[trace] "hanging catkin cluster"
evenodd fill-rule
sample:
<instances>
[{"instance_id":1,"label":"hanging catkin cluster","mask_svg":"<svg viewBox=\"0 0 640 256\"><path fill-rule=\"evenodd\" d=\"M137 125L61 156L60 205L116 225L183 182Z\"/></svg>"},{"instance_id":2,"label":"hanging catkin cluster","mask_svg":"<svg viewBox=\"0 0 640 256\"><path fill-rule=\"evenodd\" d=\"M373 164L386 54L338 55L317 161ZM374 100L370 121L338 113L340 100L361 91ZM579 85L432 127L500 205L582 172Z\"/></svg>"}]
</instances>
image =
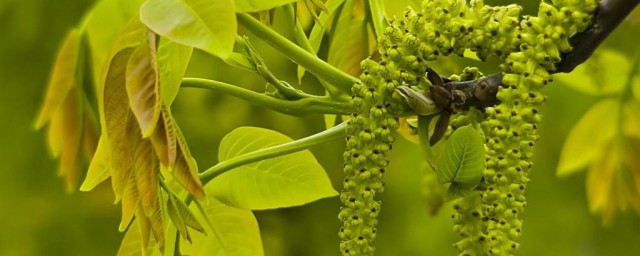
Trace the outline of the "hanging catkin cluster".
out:
<instances>
[{"instance_id":1,"label":"hanging catkin cluster","mask_svg":"<svg viewBox=\"0 0 640 256\"><path fill-rule=\"evenodd\" d=\"M510 53L502 66L505 74L503 80L504 87L499 90L497 96L501 103L497 106L486 110L487 117L482 126L486 136L487 162L484 177L484 190L481 196L483 221L486 225L485 237L486 245L481 250L467 249L462 255L513 255L519 244L515 241L521 232L522 223L521 214L526 206L524 192L528 179L527 174L531 167L532 149L538 137L536 130L541 118L539 107L546 100L541 90L550 80L550 72L555 71L555 63L560 62L560 54L571 50L568 39L572 34L586 29L591 20L591 16L597 5L596 0L555 1L552 5L541 2L537 17L525 16L519 24L517 32L512 36L516 38L517 50ZM471 241L464 241L459 244L460 249L470 248Z\"/></svg>"},{"instance_id":2,"label":"hanging catkin cluster","mask_svg":"<svg viewBox=\"0 0 640 256\"><path fill-rule=\"evenodd\" d=\"M537 17L520 17L521 6L513 5L494 7L486 5L481 1L453 0L423 1L422 12L407 10L400 19L393 20L379 41L380 62L366 59L361 63L363 71L360 82L352 87L352 104L355 110L347 128L347 145L344 155L344 187L341 195L342 207L338 218L344 223L339 233L342 240L340 248L343 255L372 255L374 248L371 243L376 235L377 216L380 210L380 202L374 199L375 194L383 191L382 177L388 164L387 155L394 140L390 132L398 126L397 116L403 110L399 96L394 89L401 85L410 87L418 85L428 67L427 62L452 53L462 55L466 49L472 50L483 60L489 56L495 56L504 61L503 69L505 73L503 83L509 86L501 89L498 94L501 104L486 111L487 120L481 124L486 136L487 155L487 168L481 190L455 202L454 228L463 238L456 246L462 255L511 255L518 246L514 241L520 232L521 222L519 215L524 207L524 190L527 180L526 174L530 166L531 149L537 137L535 130L540 119L537 107L545 100L539 89L549 81L549 72L560 59L560 53L570 51L569 36L587 28L597 0L571 0L554 2L554 6L542 3Z\"/></svg>"},{"instance_id":3,"label":"hanging catkin cluster","mask_svg":"<svg viewBox=\"0 0 640 256\"><path fill-rule=\"evenodd\" d=\"M377 62L370 59L364 60L361 65L363 70L360 83L355 84L352 89L352 104L355 110L347 128L347 145L344 155L345 163L344 168L345 176L341 200L343 204L339 217L343 224L339 234L342 240L340 248L343 255L373 255L374 248L371 243L376 236L377 216L380 210L380 202L374 199L375 193L382 192L384 184L382 178L388 164L387 155L394 140L390 132L398 126L397 116L401 111L400 96L394 91L398 85L413 86L418 85L428 67L426 62L451 53L462 54L466 48L478 51L479 56L487 56L491 51L491 47L481 48L487 42L497 42L491 38L491 32L475 29L480 24L494 24L488 27L505 30L512 28L511 24L504 24L492 21L507 16L509 12L519 11L515 6L473 11L468 9L465 1L459 1L460 8L446 8L451 5L448 1L424 2L425 13L409 10L399 19L393 21L379 40L381 60ZM454 15L460 19L449 20L450 15ZM482 2L477 2L476 6L482 6ZM509 44L506 38L504 44Z\"/></svg>"}]
</instances>

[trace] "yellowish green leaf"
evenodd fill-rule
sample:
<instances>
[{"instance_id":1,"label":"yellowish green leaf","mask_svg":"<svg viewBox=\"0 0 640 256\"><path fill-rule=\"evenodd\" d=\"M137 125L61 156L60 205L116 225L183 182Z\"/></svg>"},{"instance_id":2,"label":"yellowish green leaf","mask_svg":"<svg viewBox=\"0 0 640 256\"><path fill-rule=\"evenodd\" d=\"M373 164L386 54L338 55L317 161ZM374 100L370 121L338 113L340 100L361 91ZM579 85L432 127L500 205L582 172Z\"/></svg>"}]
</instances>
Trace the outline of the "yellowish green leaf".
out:
<instances>
[{"instance_id":1,"label":"yellowish green leaf","mask_svg":"<svg viewBox=\"0 0 640 256\"><path fill-rule=\"evenodd\" d=\"M151 216L157 207L158 187L159 164L151 144L150 140L145 140L138 144L135 154L134 172L136 180L137 188L141 204L144 210L145 216Z\"/></svg>"},{"instance_id":2,"label":"yellowish green leaf","mask_svg":"<svg viewBox=\"0 0 640 256\"><path fill-rule=\"evenodd\" d=\"M113 55L112 47L117 40L122 30L130 21L133 17L138 15L140 6L144 0L103 0L98 2L90 12L90 17L87 22L85 28L89 45L91 58L91 64L93 71L93 76L98 89L101 87L104 78L103 73L104 67L109 65L108 59Z\"/></svg>"},{"instance_id":3,"label":"yellowish green leaf","mask_svg":"<svg viewBox=\"0 0 640 256\"><path fill-rule=\"evenodd\" d=\"M144 248L140 245L144 244L144 241L141 235L140 229L131 227L126 233L122 241L119 249L116 256L138 256L142 255L155 256L162 256L158 249L154 246L149 245ZM133 227L139 220L134 220Z\"/></svg>"},{"instance_id":4,"label":"yellowish green leaf","mask_svg":"<svg viewBox=\"0 0 640 256\"><path fill-rule=\"evenodd\" d=\"M596 51L588 61L578 67L570 73L566 74L556 74L555 79L575 90L591 95L603 95L619 93L626 83L630 68L630 63L628 58L621 54L613 50L609 50L603 49ZM610 65L610 63L615 63L615 65Z\"/></svg>"},{"instance_id":5,"label":"yellowish green leaf","mask_svg":"<svg viewBox=\"0 0 640 256\"><path fill-rule=\"evenodd\" d=\"M157 54L160 82L160 91L164 104L170 106L177 94L181 84L192 54L193 48L191 47L176 43L166 38L160 38Z\"/></svg>"},{"instance_id":6,"label":"yellowish green leaf","mask_svg":"<svg viewBox=\"0 0 640 256\"><path fill-rule=\"evenodd\" d=\"M185 139L183 135L174 120L172 121L176 137L177 144L176 153L176 158L175 163L171 171L175 179L192 195L197 199L200 199L204 197L204 188L197 174L198 172L198 168L195 159L192 157Z\"/></svg>"},{"instance_id":7,"label":"yellowish green leaf","mask_svg":"<svg viewBox=\"0 0 640 256\"><path fill-rule=\"evenodd\" d=\"M632 100L625 102L623 110L623 132L625 136L640 138L640 102Z\"/></svg>"},{"instance_id":8,"label":"yellowish green leaf","mask_svg":"<svg viewBox=\"0 0 640 256\"><path fill-rule=\"evenodd\" d=\"M58 53L49 83L46 95L35 125L38 130L40 128L51 119L55 112L61 108L71 89L78 85L77 77L78 61L80 53L80 49L82 34L78 29L73 29L68 34Z\"/></svg>"},{"instance_id":9,"label":"yellowish green leaf","mask_svg":"<svg viewBox=\"0 0 640 256\"><path fill-rule=\"evenodd\" d=\"M72 88L66 96L62 106L55 112L48 130L50 148L52 148L52 152L60 157L59 164L59 174L65 178L65 183L68 191L75 190L76 183L79 176L81 156L83 128L83 118L81 105L79 104L80 98L79 92L77 88Z\"/></svg>"},{"instance_id":10,"label":"yellowish green leaf","mask_svg":"<svg viewBox=\"0 0 640 256\"><path fill-rule=\"evenodd\" d=\"M149 0L142 5L140 12L142 22L155 32L169 39L179 43L201 49L220 58L226 59L233 50L233 46L235 42L237 25L233 0L218 0L214 1L206 0Z\"/></svg>"},{"instance_id":11,"label":"yellowish green leaf","mask_svg":"<svg viewBox=\"0 0 640 256\"><path fill-rule=\"evenodd\" d=\"M156 153L160 161L164 167L171 169L174 165L177 153L177 148L176 135L172 117L170 111L163 103L161 109L161 114L158 120L158 123L154 132L150 138Z\"/></svg>"},{"instance_id":12,"label":"yellowish green leaf","mask_svg":"<svg viewBox=\"0 0 640 256\"><path fill-rule=\"evenodd\" d=\"M200 233L191 233L193 244L182 242L180 246L182 254L196 256L222 255L229 256L264 256L258 223L252 212L248 210L235 208L224 204L211 197L207 197L206 201L203 205L204 215L192 204L190 208L196 217L201 220L201 223L209 223L203 227L208 235L204 235ZM208 188L207 193L212 193Z\"/></svg>"},{"instance_id":13,"label":"yellowish green leaf","mask_svg":"<svg viewBox=\"0 0 640 256\"><path fill-rule=\"evenodd\" d=\"M236 12L242 13L243 12L256 12L260 11L267 10L280 6L290 3L296 2L298 0L271 0L267 1L263 0L235 0Z\"/></svg>"},{"instance_id":14,"label":"yellowish green leaf","mask_svg":"<svg viewBox=\"0 0 640 256\"><path fill-rule=\"evenodd\" d=\"M598 155L588 172L586 184L587 196L590 210L594 213L602 211L605 224L611 221L616 210L616 205L618 200L616 191L615 190L616 169L618 168L619 154L618 148L613 145L613 143L609 142L602 146Z\"/></svg>"},{"instance_id":15,"label":"yellowish green leaf","mask_svg":"<svg viewBox=\"0 0 640 256\"><path fill-rule=\"evenodd\" d=\"M131 109L137 120L143 135L146 139L154 130L159 118L161 106L158 66L156 54L156 35L149 31L146 36L133 52L127 64L126 77L126 87Z\"/></svg>"},{"instance_id":16,"label":"yellowish green leaf","mask_svg":"<svg viewBox=\"0 0 640 256\"><path fill-rule=\"evenodd\" d=\"M101 137L98 143L97 149L91 161L87 174L83 183L80 188L81 191L90 191L98 185L110 177L109 164L110 160L109 155L109 149L107 144L107 140L103 137Z\"/></svg>"},{"instance_id":17,"label":"yellowish green leaf","mask_svg":"<svg viewBox=\"0 0 640 256\"><path fill-rule=\"evenodd\" d=\"M126 186L133 164L133 158L137 145L142 140L139 128L135 118L130 110L125 85L125 74L126 64L133 50L134 49L128 48L117 53L112 60L109 70L107 73L104 89L103 109L104 123L103 135L106 135L109 147L109 154L111 162L110 166L113 190L118 202Z\"/></svg>"},{"instance_id":18,"label":"yellowish green leaf","mask_svg":"<svg viewBox=\"0 0 640 256\"><path fill-rule=\"evenodd\" d=\"M358 19L353 16L353 12L354 0L346 0L334 27L328 57L328 62L334 66L352 75L358 76L361 73L360 62L369 55L368 31L363 21Z\"/></svg>"},{"instance_id":19,"label":"yellowish green leaf","mask_svg":"<svg viewBox=\"0 0 640 256\"><path fill-rule=\"evenodd\" d=\"M191 242L191 238L187 228L187 226L180 213L176 205L176 200L173 196L169 196L169 200L167 202L167 211L168 215L172 222L179 232L182 237L186 239L190 244Z\"/></svg>"},{"instance_id":20,"label":"yellowish green leaf","mask_svg":"<svg viewBox=\"0 0 640 256\"><path fill-rule=\"evenodd\" d=\"M577 124L571 129L562 149L558 165L557 176L566 176L576 172L587 166L596 156L603 143L611 139L617 130L619 102L610 99L601 101L589 109Z\"/></svg>"},{"instance_id":21,"label":"yellowish green leaf","mask_svg":"<svg viewBox=\"0 0 640 256\"><path fill-rule=\"evenodd\" d=\"M139 198L136 181L135 173L131 172L127 180L126 187L122 196L121 206L122 214L121 218L121 222L119 226L119 231L122 232L126 230L132 220L138 206L139 202Z\"/></svg>"},{"instance_id":22,"label":"yellowish green leaf","mask_svg":"<svg viewBox=\"0 0 640 256\"><path fill-rule=\"evenodd\" d=\"M215 198L228 205L245 209L269 209L302 205L320 199L337 195L322 167L309 151L302 151L245 165L220 175L211 181L207 186L208 190ZM272 146L289 142L293 140L275 131L253 127L240 127L225 136L221 143L218 158L222 162L247 153Z\"/></svg>"}]
</instances>

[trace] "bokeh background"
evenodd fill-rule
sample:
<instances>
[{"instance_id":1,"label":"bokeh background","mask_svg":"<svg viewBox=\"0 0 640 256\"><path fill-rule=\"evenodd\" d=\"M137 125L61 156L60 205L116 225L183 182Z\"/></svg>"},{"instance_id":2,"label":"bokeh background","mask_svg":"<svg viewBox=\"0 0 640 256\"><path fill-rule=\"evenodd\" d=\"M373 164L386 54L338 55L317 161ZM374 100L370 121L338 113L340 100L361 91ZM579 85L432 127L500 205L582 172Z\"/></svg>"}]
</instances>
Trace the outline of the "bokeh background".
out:
<instances>
[{"instance_id":1,"label":"bokeh background","mask_svg":"<svg viewBox=\"0 0 640 256\"><path fill-rule=\"evenodd\" d=\"M114 199L109 184L102 184L95 191L67 193L63 182L56 174L57 163L47 151L44 132L33 130L32 125L44 94L56 51L67 30L79 22L83 13L93 4L93 0L0 0L0 255L115 255L123 235L117 231L120 213L119 206L112 203ZM640 255L640 218L631 211L620 213L610 224L604 225L601 217L590 213L585 192L585 172L560 179L555 174L561 147L570 129L598 98L583 94L559 82L554 82L546 90L549 97L540 129L540 140L536 147L535 162L527 192L528 204L519 254L555 256ZM430 215L423 195L420 147L400 138L392 155L392 163L386 178L386 191L379 197L383 202L377 244L377 255L456 255L452 245L457 239L450 220L451 205L446 204L437 215ZM258 126L276 130L293 138L300 138L320 131L325 128L323 116L291 117L256 107L232 97L197 89L182 89L173 107L175 115L202 170L216 163L217 146L223 135L240 126ZM301 207L287 209L255 212L259 221L266 254L271 256L316 255L337 255L339 221L337 217L339 198L329 198ZM196 50L187 75L211 78L263 91L266 84L256 75L227 68L217 59ZM640 21L637 9L634 16L616 30L602 47L632 58L640 39ZM332 179L335 188L341 188L341 163L343 143L339 141L314 147L312 151ZM278 77L297 85L296 66L258 40L251 40ZM321 88L313 78L306 75L301 88L313 93L321 93ZM537 1L522 1L527 11L533 14ZM488 64L481 70L487 73L497 70L495 64ZM453 64L463 67L460 59L452 59ZM511 1L491 1L495 3L506 3Z\"/></svg>"}]
</instances>

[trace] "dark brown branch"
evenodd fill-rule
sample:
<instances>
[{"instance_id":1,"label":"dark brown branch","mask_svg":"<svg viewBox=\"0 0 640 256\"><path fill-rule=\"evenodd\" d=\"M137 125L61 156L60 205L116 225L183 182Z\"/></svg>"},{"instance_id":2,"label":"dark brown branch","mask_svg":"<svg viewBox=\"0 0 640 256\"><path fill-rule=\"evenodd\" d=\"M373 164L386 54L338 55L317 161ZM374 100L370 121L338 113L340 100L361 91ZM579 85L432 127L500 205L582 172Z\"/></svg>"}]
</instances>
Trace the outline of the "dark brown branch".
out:
<instances>
[{"instance_id":1,"label":"dark brown branch","mask_svg":"<svg viewBox=\"0 0 640 256\"><path fill-rule=\"evenodd\" d=\"M554 72L560 72L569 73L577 66L586 61L607 36L617 27L640 2L640 0L602 0L599 5L596 11L595 20L591 27L584 31L573 36L569 40L574 49L571 52L564 54L561 61L556 65L558 69Z\"/></svg>"}]
</instances>

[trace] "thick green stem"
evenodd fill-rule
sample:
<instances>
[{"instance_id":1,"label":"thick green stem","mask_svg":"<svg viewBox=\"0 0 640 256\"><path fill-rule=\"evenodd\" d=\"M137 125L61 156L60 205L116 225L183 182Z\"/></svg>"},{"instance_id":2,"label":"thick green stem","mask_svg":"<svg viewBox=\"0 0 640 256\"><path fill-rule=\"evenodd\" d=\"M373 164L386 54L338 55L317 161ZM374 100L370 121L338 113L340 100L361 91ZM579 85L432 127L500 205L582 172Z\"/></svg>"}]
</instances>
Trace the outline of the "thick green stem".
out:
<instances>
[{"instance_id":1,"label":"thick green stem","mask_svg":"<svg viewBox=\"0 0 640 256\"><path fill-rule=\"evenodd\" d=\"M271 147L262 149L238 156L219 163L199 175L199 177L204 185L214 178L237 167L262 160L275 157L280 156L307 149L311 146L323 143L344 137L345 135L346 122L332 128L316 134L297 140Z\"/></svg>"},{"instance_id":2,"label":"thick green stem","mask_svg":"<svg viewBox=\"0 0 640 256\"><path fill-rule=\"evenodd\" d=\"M360 80L351 76L308 52L277 33L275 31L261 23L250 15L245 13L237 13L237 21L246 29L260 38L264 40L275 49L279 51L294 62L300 65L321 79L326 81L335 86L341 91L345 93L349 92L352 85Z\"/></svg>"},{"instance_id":3,"label":"thick green stem","mask_svg":"<svg viewBox=\"0 0 640 256\"><path fill-rule=\"evenodd\" d=\"M250 102L257 105L269 108L275 111L290 115L301 116L312 114L339 114L344 115L349 114L352 110L348 103L340 102L334 100L329 97L309 97L291 101L276 98L249 90L233 85L217 81L197 78L183 78L182 87L187 87L209 89L225 93L230 95Z\"/></svg>"}]
</instances>

